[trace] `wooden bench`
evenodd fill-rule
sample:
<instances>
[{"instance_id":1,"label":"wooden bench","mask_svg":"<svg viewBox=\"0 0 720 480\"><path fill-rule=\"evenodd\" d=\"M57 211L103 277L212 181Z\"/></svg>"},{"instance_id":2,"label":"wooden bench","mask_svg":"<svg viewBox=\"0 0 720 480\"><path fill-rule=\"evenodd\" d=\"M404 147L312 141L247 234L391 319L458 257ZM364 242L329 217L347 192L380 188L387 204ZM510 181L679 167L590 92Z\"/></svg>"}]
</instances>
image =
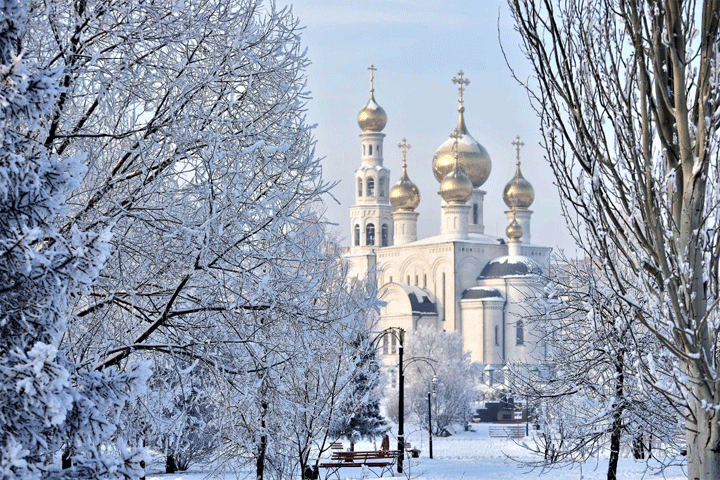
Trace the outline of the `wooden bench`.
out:
<instances>
[{"instance_id":1,"label":"wooden bench","mask_svg":"<svg viewBox=\"0 0 720 480\"><path fill-rule=\"evenodd\" d=\"M343 446L342 442L334 442L330 444L330 449L334 451L339 450L343 450Z\"/></svg>"},{"instance_id":2,"label":"wooden bench","mask_svg":"<svg viewBox=\"0 0 720 480\"><path fill-rule=\"evenodd\" d=\"M382 477L386 471L392 474L392 470L401 452L397 450L380 450L376 451L333 451L330 459L319 463L319 467L327 469L326 479L332 475L340 479L339 469L344 468L361 467L365 466L377 475L375 469L379 469L380 473L377 477Z\"/></svg>"}]
</instances>

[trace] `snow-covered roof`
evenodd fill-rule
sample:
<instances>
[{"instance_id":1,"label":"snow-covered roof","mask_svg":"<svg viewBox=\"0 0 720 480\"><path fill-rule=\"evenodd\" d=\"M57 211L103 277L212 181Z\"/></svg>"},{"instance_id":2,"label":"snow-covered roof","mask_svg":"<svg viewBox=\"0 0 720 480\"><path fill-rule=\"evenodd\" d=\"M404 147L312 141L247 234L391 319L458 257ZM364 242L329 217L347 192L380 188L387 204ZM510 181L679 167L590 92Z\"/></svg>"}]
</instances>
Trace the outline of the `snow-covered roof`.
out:
<instances>
[{"instance_id":1,"label":"snow-covered roof","mask_svg":"<svg viewBox=\"0 0 720 480\"><path fill-rule=\"evenodd\" d=\"M490 299L497 299L502 300L502 293L498 289L486 287L473 287L466 290L462 293L462 300Z\"/></svg>"},{"instance_id":2,"label":"snow-covered roof","mask_svg":"<svg viewBox=\"0 0 720 480\"><path fill-rule=\"evenodd\" d=\"M359 167L356 171L360 171L373 170L380 172L380 171L384 171L389 172L389 169L388 169L382 165L363 165Z\"/></svg>"},{"instance_id":3,"label":"snow-covered roof","mask_svg":"<svg viewBox=\"0 0 720 480\"><path fill-rule=\"evenodd\" d=\"M433 299L431 294L422 288L409 285L399 282L395 283L402 288L406 293L411 305L411 309L413 313L422 313L426 314L428 313L437 314L437 307L436 303Z\"/></svg>"},{"instance_id":4,"label":"snow-covered roof","mask_svg":"<svg viewBox=\"0 0 720 480\"><path fill-rule=\"evenodd\" d=\"M522 276L537 275L542 275L542 268L533 260L524 256L502 256L491 260L483 269L478 278L479 279L498 278Z\"/></svg>"},{"instance_id":5,"label":"snow-covered roof","mask_svg":"<svg viewBox=\"0 0 720 480\"><path fill-rule=\"evenodd\" d=\"M470 233L467 239L457 240L450 240L443 235L438 235L417 240L417 241L395 246L387 247L382 248L389 248L427 245L457 243L479 243L484 244L499 245L498 238L493 236L482 234Z\"/></svg>"}]
</instances>

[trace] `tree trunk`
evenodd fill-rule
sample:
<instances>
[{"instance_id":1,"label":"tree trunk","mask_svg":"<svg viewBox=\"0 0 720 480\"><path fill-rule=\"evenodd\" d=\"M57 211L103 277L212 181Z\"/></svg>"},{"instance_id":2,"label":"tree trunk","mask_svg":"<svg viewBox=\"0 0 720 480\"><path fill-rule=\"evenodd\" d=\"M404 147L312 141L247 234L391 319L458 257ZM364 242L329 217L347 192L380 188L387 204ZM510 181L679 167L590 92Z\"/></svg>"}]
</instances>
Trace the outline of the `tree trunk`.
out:
<instances>
[{"instance_id":1,"label":"tree trunk","mask_svg":"<svg viewBox=\"0 0 720 480\"><path fill-rule=\"evenodd\" d=\"M177 469L175 459L173 454L168 454L166 458L166 474L171 474L176 473Z\"/></svg>"},{"instance_id":2,"label":"tree trunk","mask_svg":"<svg viewBox=\"0 0 720 480\"><path fill-rule=\"evenodd\" d=\"M607 480L617 480L617 470L619 458L622 430L622 416L625 408L624 385L624 361L622 350L616 357L615 362L615 372L616 376L615 391L615 404L612 413L613 422L611 427L610 448L610 456L608 464Z\"/></svg>"},{"instance_id":3,"label":"tree trunk","mask_svg":"<svg viewBox=\"0 0 720 480\"><path fill-rule=\"evenodd\" d=\"M264 480L264 469L265 457L267 446L267 435L262 435L260 439L260 443L256 463L256 480ZM264 421L263 426L264 428Z\"/></svg>"},{"instance_id":4,"label":"tree trunk","mask_svg":"<svg viewBox=\"0 0 720 480\"><path fill-rule=\"evenodd\" d=\"M260 438L260 443L258 447L258 450L256 462L256 480L264 480L264 467L267 448L267 435L263 434ZM261 406L262 410L261 431L262 429L263 433L266 427L265 416L267 412L268 406L267 402L262 402Z\"/></svg>"},{"instance_id":5,"label":"tree trunk","mask_svg":"<svg viewBox=\"0 0 720 480\"><path fill-rule=\"evenodd\" d=\"M688 422L686 429L688 474L688 480L720 479L720 452L717 447L717 440L719 427L715 412L710 412L699 406L692 407L692 412L699 417L697 424Z\"/></svg>"},{"instance_id":6,"label":"tree trunk","mask_svg":"<svg viewBox=\"0 0 720 480\"><path fill-rule=\"evenodd\" d=\"M61 467L63 470L71 468L72 464L71 457L70 449L66 449L63 453L61 461Z\"/></svg>"}]
</instances>

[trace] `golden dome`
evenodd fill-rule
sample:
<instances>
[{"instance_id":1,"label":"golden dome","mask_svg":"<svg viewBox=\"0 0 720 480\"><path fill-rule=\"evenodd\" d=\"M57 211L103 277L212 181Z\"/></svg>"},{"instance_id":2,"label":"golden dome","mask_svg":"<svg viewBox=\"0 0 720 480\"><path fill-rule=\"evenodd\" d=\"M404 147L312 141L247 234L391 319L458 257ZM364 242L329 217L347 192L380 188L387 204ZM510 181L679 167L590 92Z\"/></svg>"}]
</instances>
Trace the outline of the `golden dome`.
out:
<instances>
[{"instance_id":1,"label":"golden dome","mask_svg":"<svg viewBox=\"0 0 720 480\"><path fill-rule=\"evenodd\" d=\"M464 107L460 107L458 123L455 131L460 135L458 142L458 157L459 164L471 180L474 187L477 188L484 184L491 172L492 164L488 151L470 135L464 122ZM441 181L454 167L453 147L454 141L452 137L442 144L436 151L433 160L433 172L437 180Z\"/></svg>"},{"instance_id":2,"label":"golden dome","mask_svg":"<svg viewBox=\"0 0 720 480\"><path fill-rule=\"evenodd\" d=\"M387 116L383 108L376 103L373 92L366 106L358 113L358 124L363 131L364 132L381 132L386 125L387 121Z\"/></svg>"},{"instance_id":3,"label":"golden dome","mask_svg":"<svg viewBox=\"0 0 720 480\"><path fill-rule=\"evenodd\" d=\"M395 209L402 210L414 210L419 204L421 199L418 187L410 180L407 174L407 165L404 163L402 174L400 180L390 189L390 202Z\"/></svg>"},{"instance_id":4,"label":"golden dome","mask_svg":"<svg viewBox=\"0 0 720 480\"><path fill-rule=\"evenodd\" d=\"M516 166L516 173L512 180L505 186L503 194L503 199L507 206L511 208L528 208L534 202L534 190L531 184L522 175L520 167L520 149L524 144L518 135L515 140L511 143L516 146L517 151Z\"/></svg>"},{"instance_id":5,"label":"golden dome","mask_svg":"<svg viewBox=\"0 0 720 480\"><path fill-rule=\"evenodd\" d=\"M490 157L486 149L475 140L469 133L465 124L464 115L464 105L463 92L470 81L464 77L464 73L461 69L451 82L458 85L459 94L458 101L458 123L453 135L436 150L433 160L433 171L437 181L442 181L455 167L455 155L457 151L459 165L469 178L475 188L479 188L486 181L490 174L492 166Z\"/></svg>"},{"instance_id":6,"label":"golden dome","mask_svg":"<svg viewBox=\"0 0 720 480\"><path fill-rule=\"evenodd\" d=\"M523 231L521 225L517 221L514 216L512 221L506 228L506 235L509 240L515 241L520 239L523 235Z\"/></svg>"},{"instance_id":7,"label":"golden dome","mask_svg":"<svg viewBox=\"0 0 720 480\"><path fill-rule=\"evenodd\" d=\"M445 202L452 204L464 204L471 198L473 189L473 184L460 166L458 166L445 176L440 184L440 189L439 193Z\"/></svg>"}]
</instances>

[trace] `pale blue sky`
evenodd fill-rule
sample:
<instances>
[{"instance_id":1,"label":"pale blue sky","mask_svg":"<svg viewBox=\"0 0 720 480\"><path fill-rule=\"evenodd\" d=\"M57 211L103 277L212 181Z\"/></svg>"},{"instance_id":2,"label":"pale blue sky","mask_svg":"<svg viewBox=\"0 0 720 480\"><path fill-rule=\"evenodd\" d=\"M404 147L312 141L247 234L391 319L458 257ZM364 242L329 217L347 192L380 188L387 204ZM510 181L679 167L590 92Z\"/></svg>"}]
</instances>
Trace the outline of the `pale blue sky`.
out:
<instances>
[{"instance_id":1,"label":"pale blue sky","mask_svg":"<svg viewBox=\"0 0 720 480\"><path fill-rule=\"evenodd\" d=\"M498 32L513 68L525 77L531 72L520 50L518 37L513 27L507 4L500 0L474 1L450 0L445 1L373 0L346 1L296 0L292 8L305 27L302 38L312 64L307 71L313 98L308 105L308 119L316 124L317 154L324 158L324 177L340 183L333 192L340 204L328 200L327 218L338 223L344 246L349 244L349 207L353 202L354 171L360 164L361 145L356 117L369 98L369 64L375 64L375 98L388 114L384 145L384 164L392 173L391 185L399 179L402 155L396 145L405 137L412 147L408 154L409 177L419 186L422 197L419 212L419 237L439 234L440 205L437 183L431 169L433 154L452 132L457 122L457 87L450 81L461 68L471 82L465 92L466 121L470 134L488 150L492 160L492 173L482 188L487 192L484 209L486 233L503 237L507 221L501 192L515 171L515 148L510 144L518 134L526 144L521 153L523 175L534 185L536 197L532 207L532 243L564 248L572 256L575 250L561 218L558 196L539 144L539 122L522 87L512 78L502 54Z\"/></svg>"}]
</instances>

